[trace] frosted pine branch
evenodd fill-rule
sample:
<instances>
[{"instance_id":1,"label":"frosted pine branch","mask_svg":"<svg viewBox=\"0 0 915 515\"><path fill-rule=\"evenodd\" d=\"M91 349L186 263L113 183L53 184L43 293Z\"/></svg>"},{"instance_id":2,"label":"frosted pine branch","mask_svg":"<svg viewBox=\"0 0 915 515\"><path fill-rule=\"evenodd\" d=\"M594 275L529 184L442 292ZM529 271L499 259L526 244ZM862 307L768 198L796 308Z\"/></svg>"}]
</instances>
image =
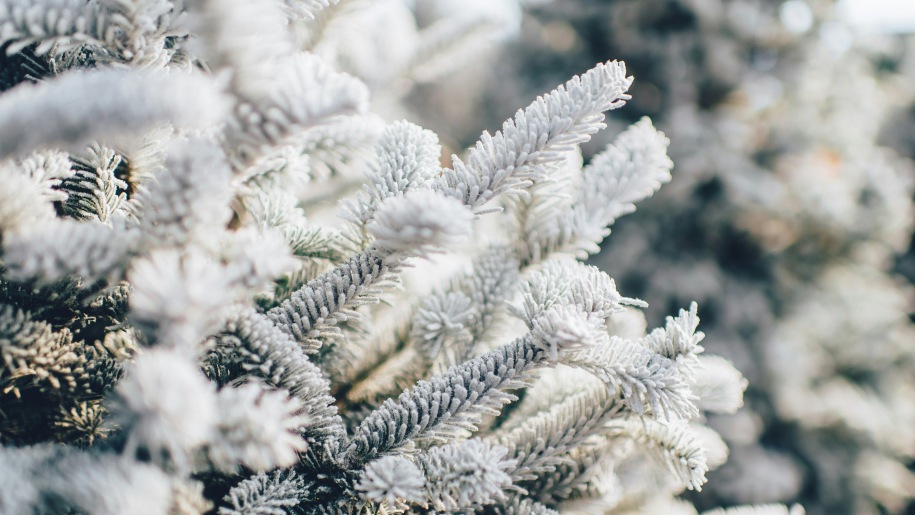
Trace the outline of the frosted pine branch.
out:
<instances>
[{"instance_id":1,"label":"frosted pine branch","mask_svg":"<svg viewBox=\"0 0 915 515\"><path fill-rule=\"evenodd\" d=\"M216 433L207 449L207 455L218 469L232 472L240 464L253 471L263 471L288 467L296 463L299 452L304 452L308 446L298 433L310 421L302 414L302 403L283 390L268 390L256 382L249 382L237 387L226 387L219 391L217 398L219 417L215 428Z\"/></svg>"},{"instance_id":2,"label":"frosted pine branch","mask_svg":"<svg viewBox=\"0 0 915 515\"><path fill-rule=\"evenodd\" d=\"M277 471L270 475L263 472L241 482L231 489L225 499L230 505L219 507L219 515L284 515L307 499L309 495L305 479L293 471Z\"/></svg>"},{"instance_id":3,"label":"frosted pine branch","mask_svg":"<svg viewBox=\"0 0 915 515\"><path fill-rule=\"evenodd\" d=\"M425 257L432 253L441 252L454 247L468 237L472 230L473 213L463 205L455 200L428 189L410 191L402 197L392 197L384 201L379 207L372 222L366 227L374 239L373 247L395 258L412 256Z\"/></svg>"},{"instance_id":4,"label":"frosted pine branch","mask_svg":"<svg viewBox=\"0 0 915 515\"><path fill-rule=\"evenodd\" d=\"M562 153L589 139L591 134L603 128L603 111L621 107L629 96L624 94L633 79L625 77L625 65L614 61L601 64L581 76L577 76L547 95L539 98L504 124L501 131L492 136L484 132L479 142L469 152L466 163L454 155L453 169L446 169L437 186L441 191L460 200L477 212L483 205L496 196L511 191L522 190L531 184L531 179L543 175L548 167L561 161Z\"/></svg>"},{"instance_id":5,"label":"frosted pine branch","mask_svg":"<svg viewBox=\"0 0 915 515\"><path fill-rule=\"evenodd\" d=\"M227 148L232 150L231 159L236 168L244 168L273 147L279 146L305 129L328 121L336 116L362 113L366 110L368 102L368 91L365 85L353 77L333 70L314 55L302 53L271 63L272 70L278 77L261 91L249 93L236 104L225 135Z\"/></svg>"},{"instance_id":6,"label":"frosted pine branch","mask_svg":"<svg viewBox=\"0 0 915 515\"><path fill-rule=\"evenodd\" d=\"M129 371L125 379L120 382L112 399L112 411L127 435L127 454L132 455L141 450L148 452L154 462L174 466L181 470L188 469L191 452L209 441L217 419L217 400L214 388L187 357L174 350L157 349L148 351L141 355Z\"/></svg>"},{"instance_id":7,"label":"frosted pine branch","mask_svg":"<svg viewBox=\"0 0 915 515\"><path fill-rule=\"evenodd\" d=\"M218 122L226 112L227 103L212 79L195 74L175 72L164 74L117 69L72 71L37 85L23 84L0 96L0 158L25 154L35 149L57 147L68 149L85 145L94 140L109 140L125 134L137 134L167 122L184 127L204 128Z\"/></svg>"},{"instance_id":8,"label":"frosted pine branch","mask_svg":"<svg viewBox=\"0 0 915 515\"><path fill-rule=\"evenodd\" d=\"M358 200L344 199L341 216L357 225L363 227L371 221L375 212L383 201L391 197L400 196L413 189L425 186L439 171L439 160L441 149L436 134L403 120L388 126L383 132L377 148L377 163L365 173L367 181Z\"/></svg>"},{"instance_id":9,"label":"frosted pine branch","mask_svg":"<svg viewBox=\"0 0 915 515\"><path fill-rule=\"evenodd\" d=\"M477 439L472 439L432 448L418 457L418 461L425 477L426 493L430 506L440 512L457 512L483 506L505 500L506 496L505 491L510 487L512 479L508 472L515 466L515 462L507 457L507 448Z\"/></svg>"},{"instance_id":10,"label":"frosted pine branch","mask_svg":"<svg viewBox=\"0 0 915 515\"><path fill-rule=\"evenodd\" d=\"M649 419L631 419L614 423L610 431L620 436L649 444L657 455L682 484L690 489L699 490L706 481L705 474L708 470L705 452L698 440L691 432L687 423L677 422L667 424Z\"/></svg>"},{"instance_id":11,"label":"frosted pine branch","mask_svg":"<svg viewBox=\"0 0 915 515\"><path fill-rule=\"evenodd\" d=\"M426 486L426 480L418 466L405 457L386 456L368 464L356 486L356 490L362 493L365 497L378 503L385 502L390 506L394 506L399 503L423 504L427 496L424 490Z\"/></svg>"},{"instance_id":12,"label":"frosted pine branch","mask_svg":"<svg viewBox=\"0 0 915 515\"><path fill-rule=\"evenodd\" d=\"M568 399L548 410L534 416L518 427L505 434L499 434L496 438L499 443L509 449L509 455L517 460L517 465L509 471L515 485L523 486L525 481L535 481L542 475L555 471L558 466L568 462L572 453L587 444L588 439L606 432L604 426L610 421L620 416L623 404L603 390L591 388ZM532 491L531 495L537 495L538 491Z\"/></svg>"},{"instance_id":13,"label":"frosted pine branch","mask_svg":"<svg viewBox=\"0 0 915 515\"><path fill-rule=\"evenodd\" d=\"M377 287L384 282L392 271L383 259L384 253L370 249L349 259L341 265L310 281L281 304L266 313L267 317L283 331L306 345L306 348L314 352L322 345L322 337L332 336L339 331L332 325L360 315L351 309L359 305L377 302L377 296L382 291Z\"/></svg>"},{"instance_id":14,"label":"frosted pine branch","mask_svg":"<svg viewBox=\"0 0 915 515\"><path fill-rule=\"evenodd\" d=\"M498 414L501 406L517 398L508 392L528 385L534 370L551 365L550 356L570 352L561 346L568 345L574 348L593 341L582 342L570 336L569 328L576 326L571 322L561 323L548 314L545 319L555 323L537 327L537 331L472 360L449 368L446 372L427 381L421 381L414 387L402 393L396 401L388 400L362 422L344 452L345 463L360 463L402 448L413 440L444 441L476 430L483 414ZM557 330L556 334L549 334L550 329Z\"/></svg>"},{"instance_id":15,"label":"frosted pine branch","mask_svg":"<svg viewBox=\"0 0 915 515\"><path fill-rule=\"evenodd\" d=\"M687 384L680 375L674 361L652 352L633 342L612 336L607 344L590 348L571 355L562 361L566 364L580 368L593 374L620 395L629 407L637 414L650 414L657 418L676 418L689 419L698 413Z\"/></svg>"},{"instance_id":16,"label":"frosted pine branch","mask_svg":"<svg viewBox=\"0 0 915 515\"><path fill-rule=\"evenodd\" d=\"M88 287L101 280L119 278L123 273L131 254L135 235L122 232L99 222L80 222L63 220L38 226L28 233L12 234L4 238L4 263L12 277L23 279L37 279L42 283L51 283L69 276L77 276L84 279L84 286Z\"/></svg>"},{"instance_id":17,"label":"frosted pine branch","mask_svg":"<svg viewBox=\"0 0 915 515\"><path fill-rule=\"evenodd\" d=\"M743 395L749 383L741 372L728 360L719 356L704 355L699 357L695 370L690 381L690 388L699 399L697 405L701 410L718 413L733 413L743 406Z\"/></svg>"},{"instance_id":18,"label":"frosted pine branch","mask_svg":"<svg viewBox=\"0 0 915 515\"><path fill-rule=\"evenodd\" d=\"M156 177L156 181L140 191L135 202L143 243L146 247L179 246L208 237L214 229L222 229L231 215L228 206L231 196L229 167L221 150L211 143L196 138L172 145L169 149L165 169Z\"/></svg>"},{"instance_id":19,"label":"frosted pine branch","mask_svg":"<svg viewBox=\"0 0 915 515\"><path fill-rule=\"evenodd\" d=\"M288 390L292 396L301 401L302 415L308 421L302 433L310 443L328 439L337 440L344 435L343 423L338 414L334 399L330 394L328 381L297 344L287 334L253 311L242 311L233 314L228 320L225 331L216 338L219 343L232 349L238 354L241 366L251 374L264 380L269 384Z\"/></svg>"},{"instance_id":20,"label":"frosted pine branch","mask_svg":"<svg viewBox=\"0 0 915 515\"><path fill-rule=\"evenodd\" d=\"M667 154L669 140L660 132L655 129L648 118L644 118L621 134L602 152L594 157L583 170L580 192L572 210L574 227L578 242L568 242L590 254L596 253L599 244L609 233L608 226L612 224L621 216L635 211L635 203L653 195L662 185L670 181L673 164Z\"/></svg>"},{"instance_id":21,"label":"frosted pine branch","mask_svg":"<svg viewBox=\"0 0 915 515\"><path fill-rule=\"evenodd\" d=\"M109 148L95 145L89 147L86 157L74 159L75 172L73 177L65 180L61 187L68 195L63 208L76 219L89 220L93 219L103 223L110 223L111 218L126 199L127 183L117 177L115 173L122 158Z\"/></svg>"}]
</instances>

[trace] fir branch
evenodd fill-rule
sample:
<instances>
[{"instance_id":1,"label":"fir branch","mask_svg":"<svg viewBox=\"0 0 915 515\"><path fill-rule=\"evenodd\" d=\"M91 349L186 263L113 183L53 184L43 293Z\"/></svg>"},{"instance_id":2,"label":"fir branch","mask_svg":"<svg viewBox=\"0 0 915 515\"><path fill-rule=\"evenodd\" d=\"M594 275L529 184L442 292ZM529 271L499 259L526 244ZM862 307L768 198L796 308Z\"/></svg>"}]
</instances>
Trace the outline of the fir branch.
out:
<instances>
[{"instance_id":1,"label":"fir branch","mask_svg":"<svg viewBox=\"0 0 915 515\"><path fill-rule=\"evenodd\" d=\"M673 165L667 155L668 139L654 128L649 119L644 118L621 134L584 168L574 194L568 196L562 189L570 180L561 181L541 180L532 191L533 195L528 201L516 201L512 209L518 229L524 232L519 242L519 255L526 264L541 262L556 253L567 253L583 258L598 251L600 242L611 233L608 227L621 216L635 211L635 203L649 197L671 178L670 171ZM579 167L569 159L565 167Z\"/></svg>"},{"instance_id":2,"label":"fir branch","mask_svg":"<svg viewBox=\"0 0 915 515\"><path fill-rule=\"evenodd\" d=\"M573 349L595 343L590 327L582 328L577 317L567 318L574 312L554 310L539 318L532 333L465 363L449 368L446 372L427 381L421 381L412 388L403 392L395 401L389 399L362 422L343 452L342 462L351 467L403 448L416 441L447 441L459 435L476 431L483 414L498 414L501 406L516 399L509 391L527 386L535 370L551 365L550 359Z\"/></svg>"},{"instance_id":3,"label":"fir branch","mask_svg":"<svg viewBox=\"0 0 915 515\"><path fill-rule=\"evenodd\" d=\"M132 286L129 319L135 327L143 333L150 344L194 349L218 324L226 305L242 296L244 292L240 287L237 274L226 268L215 263L199 250L183 254L174 249L152 251L147 257L135 260L127 274L127 278Z\"/></svg>"},{"instance_id":4,"label":"fir branch","mask_svg":"<svg viewBox=\"0 0 915 515\"><path fill-rule=\"evenodd\" d=\"M403 197L390 197L380 205L367 229L374 239L373 247L394 259L413 256L426 257L432 253L442 252L457 245L469 236L472 230L473 213L457 201L428 189L421 189L407 192Z\"/></svg>"},{"instance_id":5,"label":"fir branch","mask_svg":"<svg viewBox=\"0 0 915 515\"><path fill-rule=\"evenodd\" d=\"M55 332L48 323L32 320L28 313L9 305L0 305L0 378L0 385L4 394L13 393L17 398L21 395L19 390L35 385L42 386L46 385L56 389L65 388L74 389L86 379L85 370L86 359L79 349L81 342L73 342L71 333L66 328Z\"/></svg>"},{"instance_id":6,"label":"fir branch","mask_svg":"<svg viewBox=\"0 0 915 515\"><path fill-rule=\"evenodd\" d=\"M169 121L177 126L202 128L217 123L224 115L227 105L213 80L198 74L186 73L157 74L135 70L106 69L89 71L72 71L37 85L23 84L3 94L0 100L0 158L25 154L36 149L49 147L78 148L94 140L110 140L126 134L139 134Z\"/></svg>"},{"instance_id":7,"label":"fir branch","mask_svg":"<svg viewBox=\"0 0 915 515\"><path fill-rule=\"evenodd\" d=\"M308 446L298 433L311 422L302 413L303 409L300 401L283 390L268 390L257 382L249 382L236 387L226 387L220 390L217 397L219 415L215 430L216 434L207 448L207 455L217 469L232 472L240 465L254 471L268 471L278 467L283 468L296 464L299 452L304 452Z\"/></svg>"},{"instance_id":8,"label":"fir branch","mask_svg":"<svg viewBox=\"0 0 915 515\"><path fill-rule=\"evenodd\" d=\"M112 149L96 145L89 146L87 157L74 157L73 164L75 173L73 177L63 181L62 189L68 196L62 208L64 213L80 220L96 220L102 223L110 223L110 219L126 199L127 183L116 177L115 173L122 158Z\"/></svg>"},{"instance_id":9,"label":"fir branch","mask_svg":"<svg viewBox=\"0 0 915 515\"><path fill-rule=\"evenodd\" d=\"M74 176L74 171L66 153L51 150L35 152L16 162L15 168L35 181L36 185L41 187L47 199L56 202L65 202L68 197L68 192L61 188L63 183Z\"/></svg>"},{"instance_id":10,"label":"fir branch","mask_svg":"<svg viewBox=\"0 0 915 515\"><path fill-rule=\"evenodd\" d=\"M590 348L566 357L563 363L586 370L600 379L620 396L631 410L638 414L650 414L657 418L664 417L668 419L674 417L687 420L698 414L691 392L678 371L675 362L649 350L636 343L614 336L607 344Z\"/></svg>"},{"instance_id":11,"label":"fir branch","mask_svg":"<svg viewBox=\"0 0 915 515\"><path fill-rule=\"evenodd\" d=\"M377 302L378 288L388 281L392 270L382 257L386 254L373 249L369 250L352 257L339 266L308 282L280 305L268 311L266 315L281 330L305 345L306 352L316 352L322 344L321 337L333 336L340 331L333 325L360 315L351 309L359 305Z\"/></svg>"},{"instance_id":12,"label":"fir branch","mask_svg":"<svg viewBox=\"0 0 915 515\"><path fill-rule=\"evenodd\" d=\"M295 138L297 145L308 158L313 181L325 181L332 178L362 179L357 172L368 167L375 157L374 149L385 128L383 120L373 114L347 116L332 120L304 131Z\"/></svg>"},{"instance_id":13,"label":"fir branch","mask_svg":"<svg viewBox=\"0 0 915 515\"><path fill-rule=\"evenodd\" d=\"M425 489L428 502L436 511L452 513L476 508L506 500L505 492L511 485L512 479L508 472L515 466L515 461L507 458L507 449L478 439L470 439L432 448L419 456L418 461L425 478Z\"/></svg>"},{"instance_id":14,"label":"fir branch","mask_svg":"<svg viewBox=\"0 0 915 515\"><path fill-rule=\"evenodd\" d=\"M343 199L341 217L355 224L362 230L373 218L375 213L382 202L390 197L401 196L413 189L425 186L439 171L439 158L442 151L435 134L416 125L403 121L399 121L385 128L378 143L376 164L365 173L367 181L358 200Z\"/></svg>"},{"instance_id":15,"label":"fir branch","mask_svg":"<svg viewBox=\"0 0 915 515\"><path fill-rule=\"evenodd\" d=\"M38 184L31 178L9 165L5 166L0 165L0 180L4 186L0 191L0 237L4 237L8 233L27 227L40 226L55 220L56 214L52 204L48 199L47 190L42 184Z\"/></svg>"},{"instance_id":16,"label":"fir branch","mask_svg":"<svg viewBox=\"0 0 915 515\"><path fill-rule=\"evenodd\" d=\"M697 312L697 303L692 302L689 311L681 309L677 318L667 317L664 329L659 328L654 330L640 341L646 348L668 359L675 361L679 370L687 377L691 377L693 370L698 363L698 355L705 350L700 344L705 336L703 332L696 330L699 323Z\"/></svg>"},{"instance_id":17,"label":"fir branch","mask_svg":"<svg viewBox=\"0 0 915 515\"><path fill-rule=\"evenodd\" d=\"M95 1L88 2L80 0L44 0L39 4L26 0L4 0L0 5L0 29L2 33L0 44L15 43L7 48L8 53L15 53L34 43L40 43L34 52L40 56L55 46L61 50L87 42L103 46L108 38L120 27L111 12L107 11L102 3Z\"/></svg>"},{"instance_id":18,"label":"fir branch","mask_svg":"<svg viewBox=\"0 0 915 515\"><path fill-rule=\"evenodd\" d=\"M144 452L155 463L166 468L173 468L184 472L188 471L192 452L211 440L217 420L217 399L215 389L189 358L174 349L153 349L141 354L130 368L126 376L118 385L110 400L110 409L115 421L127 434L125 455L136 456L138 452Z\"/></svg>"},{"instance_id":19,"label":"fir branch","mask_svg":"<svg viewBox=\"0 0 915 515\"><path fill-rule=\"evenodd\" d=\"M238 354L242 367L251 374L277 387L288 390L293 397L301 401L302 415L308 421L301 434L312 444L328 440L339 440L345 433L342 420L337 413L336 402L329 392L329 383L318 368L311 362L299 346L287 334L253 311L242 311L234 314L228 319L225 331L216 337L219 345L231 348Z\"/></svg>"},{"instance_id":20,"label":"fir branch","mask_svg":"<svg viewBox=\"0 0 915 515\"><path fill-rule=\"evenodd\" d=\"M387 456L374 461L368 464L356 486L356 490L360 492L369 500L380 503L384 502L392 506L398 503L423 504L426 498L426 480L421 469L409 459L403 457Z\"/></svg>"},{"instance_id":21,"label":"fir branch","mask_svg":"<svg viewBox=\"0 0 915 515\"><path fill-rule=\"evenodd\" d=\"M21 280L35 279L44 284L50 284L68 277L76 276L84 279L83 287L88 287L99 281L115 281L122 275L132 255L135 240L134 235L97 222L79 222L67 220L62 220L35 227L31 232L10 234L4 239L4 260L9 277Z\"/></svg>"},{"instance_id":22,"label":"fir branch","mask_svg":"<svg viewBox=\"0 0 915 515\"><path fill-rule=\"evenodd\" d=\"M278 61L273 66L273 73L281 78L271 82L271 86L244 97L235 107L225 135L227 149L231 149L230 159L235 169L243 169L271 148L281 145L308 128L328 121L339 115L359 114L367 110L368 92L366 86L353 77L333 70L314 55L301 53Z\"/></svg>"},{"instance_id":23,"label":"fir branch","mask_svg":"<svg viewBox=\"0 0 915 515\"><path fill-rule=\"evenodd\" d=\"M496 196L507 192L523 190L531 185L531 180L544 174L548 167L562 161L562 153L589 139L591 135L604 127L602 113L607 110L621 107L629 97L625 92L631 83L631 78L625 77L625 65L614 61L601 64L581 76L574 77L564 85L537 100L503 125L502 130L492 136L484 132L480 140L468 155L466 163L453 155L453 169L445 169L436 187L448 195L457 198L480 214L482 206Z\"/></svg>"},{"instance_id":24,"label":"fir branch","mask_svg":"<svg viewBox=\"0 0 915 515\"><path fill-rule=\"evenodd\" d=\"M263 472L242 481L231 489L225 499L231 505L220 507L218 513L222 515L285 515L308 498L309 492L305 480L294 471L277 471L270 475Z\"/></svg>"},{"instance_id":25,"label":"fir branch","mask_svg":"<svg viewBox=\"0 0 915 515\"><path fill-rule=\"evenodd\" d=\"M605 432L606 424L619 416L624 405L603 389L591 388L566 400L549 410L533 416L521 425L506 433L494 435L495 440L509 449L509 455L517 460L517 466L510 470L513 484L521 488L525 488L541 477L548 477L559 466L569 462L571 454L587 445L588 440ZM528 490L534 494L543 490Z\"/></svg>"},{"instance_id":26,"label":"fir branch","mask_svg":"<svg viewBox=\"0 0 915 515\"><path fill-rule=\"evenodd\" d=\"M708 470L705 451L686 423L676 421L668 424L646 418L638 418L618 421L614 422L608 432L612 435L631 439L648 445L682 484L690 489L699 490L706 481L705 474Z\"/></svg>"},{"instance_id":27,"label":"fir branch","mask_svg":"<svg viewBox=\"0 0 915 515\"><path fill-rule=\"evenodd\" d=\"M699 357L695 371L690 381L690 388L699 399L697 405L700 410L716 413L734 413L743 406L743 395L748 385L747 379L734 366L730 361L719 356L705 355Z\"/></svg>"},{"instance_id":28,"label":"fir branch","mask_svg":"<svg viewBox=\"0 0 915 515\"><path fill-rule=\"evenodd\" d=\"M181 246L193 241L208 238L214 229L221 229L228 223L231 213L228 207L231 196L229 168L222 151L216 145L201 139L190 139L174 143L169 149L164 171L156 176L156 181L141 190L135 198L136 211L143 244L146 248Z\"/></svg>"}]
</instances>

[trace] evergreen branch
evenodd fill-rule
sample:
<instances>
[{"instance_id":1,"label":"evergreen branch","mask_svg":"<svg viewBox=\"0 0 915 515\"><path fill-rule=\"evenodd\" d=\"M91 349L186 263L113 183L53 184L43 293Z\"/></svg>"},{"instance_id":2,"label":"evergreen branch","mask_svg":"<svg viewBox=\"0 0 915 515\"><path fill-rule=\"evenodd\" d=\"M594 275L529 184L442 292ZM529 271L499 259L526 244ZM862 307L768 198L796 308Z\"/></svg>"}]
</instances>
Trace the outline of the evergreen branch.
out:
<instances>
[{"instance_id":1,"label":"evergreen branch","mask_svg":"<svg viewBox=\"0 0 915 515\"><path fill-rule=\"evenodd\" d=\"M389 198L403 195L413 189L425 186L439 171L439 158L442 151L435 134L418 126L405 121L399 121L385 128L378 143L376 164L366 172L367 182L363 185L362 192L358 200L343 199L341 217L355 224L362 230L374 217L375 213L383 201Z\"/></svg>"},{"instance_id":2,"label":"evergreen branch","mask_svg":"<svg viewBox=\"0 0 915 515\"><path fill-rule=\"evenodd\" d=\"M610 435L625 437L650 446L682 484L690 489L699 490L706 481L705 474L708 470L705 451L686 423L678 422L667 424L647 418L639 418L614 422L609 431Z\"/></svg>"},{"instance_id":3,"label":"evergreen branch","mask_svg":"<svg viewBox=\"0 0 915 515\"><path fill-rule=\"evenodd\" d=\"M406 457L387 456L370 462L362 473L360 479L355 488L367 499L380 503L384 502L392 506L397 503L424 504L426 497L426 480L421 469Z\"/></svg>"},{"instance_id":4,"label":"evergreen branch","mask_svg":"<svg viewBox=\"0 0 915 515\"><path fill-rule=\"evenodd\" d=\"M135 235L119 230L98 222L79 222L68 220L61 220L41 225L28 232L8 234L4 241L4 263L8 270L9 277L19 279L36 279L43 284L49 284L74 275L85 279L83 286L88 287L101 280L114 281L122 276L135 247Z\"/></svg>"},{"instance_id":5,"label":"evergreen branch","mask_svg":"<svg viewBox=\"0 0 915 515\"><path fill-rule=\"evenodd\" d=\"M418 456L419 465L425 478L425 491L428 502L435 511L453 513L468 510L506 500L505 491L510 488L512 479L508 472L515 466L515 461L506 458L507 450L503 447L477 439L470 439L432 448Z\"/></svg>"},{"instance_id":6,"label":"evergreen branch","mask_svg":"<svg viewBox=\"0 0 915 515\"><path fill-rule=\"evenodd\" d=\"M65 388L74 389L87 378L85 369L86 359L80 350L81 342L73 342L71 332L65 328L55 333L50 325L44 322L32 320L28 313L8 305L0 305L0 387L3 393L11 393L20 398L20 389L34 385L42 385L46 384L55 389Z\"/></svg>"},{"instance_id":7,"label":"evergreen branch","mask_svg":"<svg viewBox=\"0 0 915 515\"><path fill-rule=\"evenodd\" d=\"M699 399L697 405L700 410L716 413L734 413L743 406L743 395L748 385L747 379L734 366L730 361L719 356L709 355L699 356L695 371L690 380L690 388Z\"/></svg>"},{"instance_id":8,"label":"evergreen branch","mask_svg":"<svg viewBox=\"0 0 915 515\"><path fill-rule=\"evenodd\" d=\"M218 122L226 111L226 104L213 79L192 73L157 74L139 71L118 69L73 71L36 85L22 84L0 96L0 158L25 154L36 149L52 147L70 148L83 146L95 140L110 140L126 134L138 134L168 122L178 126L203 128Z\"/></svg>"},{"instance_id":9,"label":"evergreen branch","mask_svg":"<svg viewBox=\"0 0 915 515\"><path fill-rule=\"evenodd\" d=\"M633 342L613 336L607 344L593 347L567 356L563 363L585 370L593 374L615 391L632 411L639 415L649 413L656 418L665 417L669 419L673 417L687 420L698 414L691 392L678 371L675 362L649 350Z\"/></svg>"},{"instance_id":10,"label":"evergreen branch","mask_svg":"<svg viewBox=\"0 0 915 515\"><path fill-rule=\"evenodd\" d=\"M327 440L340 440L345 434L342 420L337 413L336 401L330 394L328 381L297 344L288 335L263 317L252 311L242 311L232 315L228 321L224 332L217 336L218 345L232 348L238 355L242 367L251 374L274 386L288 390L293 397L301 401L301 413L308 421L301 433L308 442L313 444Z\"/></svg>"},{"instance_id":11,"label":"evergreen branch","mask_svg":"<svg viewBox=\"0 0 915 515\"><path fill-rule=\"evenodd\" d=\"M61 189L68 194L62 210L67 214L79 220L96 220L102 223L110 223L111 218L126 198L127 183L117 178L115 172L122 158L109 148L93 145L88 148L88 157L73 159L74 176L63 181Z\"/></svg>"},{"instance_id":12,"label":"evergreen branch","mask_svg":"<svg viewBox=\"0 0 915 515\"><path fill-rule=\"evenodd\" d=\"M362 422L343 451L342 460L349 468L403 448L415 441L431 440L445 442L458 435L475 432L483 414L498 414L501 406L517 398L508 392L528 385L534 371L551 365L551 360L574 349L597 343L594 329L585 322L582 315L576 316L572 306L563 306L571 309L553 309L537 319L530 334L472 360L449 368L446 372L427 381L421 381L412 388L403 392L396 401L389 399Z\"/></svg>"},{"instance_id":13,"label":"evergreen branch","mask_svg":"<svg viewBox=\"0 0 915 515\"><path fill-rule=\"evenodd\" d=\"M219 417L216 427L216 434L207 448L207 455L217 469L232 472L240 465L254 471L267 471L277 468L289 467L298 461L298 453L306 451L307 445L299 434L311 421L304 415L301 402L284 390L268 390L257 382L249 382L237 387L226 387L220 390L217 398Z\"/></svg>"},{"instance_id":14,"label":"evergreen branch","mask_svg":"<svg viewBox=\"0 0 915 515\"><path fill-rule=\"evenodd\" d=\"M16 162L15 167L33 180L41 187L47 199L59 202L66 202L69 193L61 188L63 182L73 177L74 172L67 154L57 151L51 150L35 152Z\"/></svg>"},{"instance_id":15,"label":"evergreen branch","mask_svg":"<svg viewBox=\"0 0 915 515\"><path fill-rule=\"evenodd\" d=\"M232 150L231 161L236 169L243 169L271 148L281 145L307 128L324 123L339 115L359 114L366 110L368 101L368 91L365 85L353 77L333 70L314 55L300 53L273 63L273 72L280 77L273 80L269 88L265 86L245 95L235 108L225 135L227 148Z\"/></svg>"},{"instance_id":16,"label":"evergreen branch","mask_svg":"<svg viewBox=\"0 0 915 515\"><path fill-rule=\"evenodd\" d=\"M491 136L485 131L480 140L468 155L466 164L455 155L453 169L445 169L436 187L448 195L459 199L476 212L491 199L506 192L523 190L532 184L531 179L544 175L547 168L562 161L562 153L589 139L591 135L604 127L602 113L607 110L621 107L629 97L625 92L631 83L631 78L625 77L625 65L614 61L601 64L581 76L574 77L564 85L537 100L503 125L502 130Z\"/></svg>"},{"instance_id":17,"label":"evergreen branch","mask_svg":"<svg viewBox=\"0 0 915 515\"><path fill-rule=\"evenodd\" d=\"M228 223L231 213L228 207L231 197L230 172L223 153L218 146L200 139L192 139L172 145L169 149L164 170L156 176L156 181L141 190L135 198L135 207L143 244L146 248L181 246L193 241L205 238L215 229L221 229Z\"/></svg>"},{"instance_id":18,"label":"evergreen branch","mask_svg":"<svg viewBox=\"0 0 915 515\"><path fill-rule=\"evenodd\" d=\"M527 483L534 482L540 477L549 476L559 466L570 461L569 456L580 448L585 447L588 440L603 433L608 422L618 417L623 406L616 398L610 395L603 389L590 389L576 395L547 411L534 416L521 425L506 433L495 435L496 441L509 449L509 455L517 460L517 466L509 471L512 477L512 483L525 489ZM535 493L539 490L528 490Z\"/></svg>"},{"instance_id":19,"label":"evergreen branch","mask_svg":"<svg viewBox=\"0 0 915 515\"><path fill-rule=\"evenodd\" d=\"M351 308L360 305L378 302L377 295L381 293L379 287L388 282L393 271L384 258L385 254L372 248L352 257L339 266L310 281L278 306L268 311L266 315L279 329L304 345L306 352L315 353L322 344L321 337L332 336L340 331L333 325L360 315Z\"/></svg>"},{"instance_id":20,"label":"evergreen branch","mask_svg":"<svg viewBox=\"0 0 915 515\"><path fill-rule=\"evenodd\" d=\"M221 515L286 515L309 496L309 491L306 485L306 481L294 471L285 471L279 470L270 475L262 472L242 481L231 489L225 499L231 506L221 506L217 512Z\"/></svg>"}]
</instances>

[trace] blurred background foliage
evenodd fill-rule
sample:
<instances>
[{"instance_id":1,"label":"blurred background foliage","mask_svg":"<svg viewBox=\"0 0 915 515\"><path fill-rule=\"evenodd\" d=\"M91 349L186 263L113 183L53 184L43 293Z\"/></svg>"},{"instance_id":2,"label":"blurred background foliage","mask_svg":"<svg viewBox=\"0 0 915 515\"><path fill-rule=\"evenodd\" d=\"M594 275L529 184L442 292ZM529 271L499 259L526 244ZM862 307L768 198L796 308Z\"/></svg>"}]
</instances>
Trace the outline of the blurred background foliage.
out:
<instances>
[{"instance_id":1,"label":"blurred background foliage","mask_svg":"<svg viewBox=\"0 0 915 515\"><path fill-rule=\"evenodd\" d=\"M693 299L698 299L707 348L732 360L751 382L742 412L710 421L730 444L731 458L692 499L699 508L761 502L801 502L810 514L915 514L915 327L912 322L915 251L912 239L913 152L915 143L915 26L908 2L834 2L826 0L560 0L524 4L514 29L504 36L501 49L476 56L461 79L416 85L404 103L423 124L445 136L453 150L464 147L551 85L606 59L622 59L635 79L630 105L610 118L621 127L647 114L672 140L675 180L617 224L594 262L616 278L622 293L649 301L648 326ZM619 131L611 129L585 147L586 159Z\"/></svg>"}]
</instances>

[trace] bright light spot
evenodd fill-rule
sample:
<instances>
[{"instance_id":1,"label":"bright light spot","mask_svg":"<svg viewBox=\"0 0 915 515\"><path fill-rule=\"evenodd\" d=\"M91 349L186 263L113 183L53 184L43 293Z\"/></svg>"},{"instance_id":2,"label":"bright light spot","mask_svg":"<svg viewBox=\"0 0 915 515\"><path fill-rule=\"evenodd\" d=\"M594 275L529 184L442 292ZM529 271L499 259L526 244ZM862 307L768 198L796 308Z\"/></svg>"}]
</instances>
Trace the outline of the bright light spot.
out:
<instances>
[{"instance_id":1,"label":"bright light spot","mask_svg":"<svg viewBox=\"0 0 915 515\"><path fill-rule=\"evenodd\" d=\"M866 32L889 33L915 33L915 2L908 0L840 0L837 7L838 12L842 20L851 26Z\"/></svg>"},{"instance_id":2,"label":"bright light spot","mask_svg":"<svg viewBox=\"0 0 915 515\"><path fill-rule=\"evenodd\" d=\"M822 24L819 30L820 39L828 49L832 51L834 55L839 56L843 54L851 48L854 42L854 37L848 28L843 24L836 22L827 22Z\"/></svg>"},{"instance_id":3,"label":"bright light spot","mask_svg":"<svg viewBox=\"0 0 915 515\"><path fill-rule=\"evenodd\" d=\"M781 5L779 9L779 17L784 27L791 32L799 34L808 31L812 26L814 19L811 9L807 3L801 0L788 0Z\"/></svg>"}]
</instances>

